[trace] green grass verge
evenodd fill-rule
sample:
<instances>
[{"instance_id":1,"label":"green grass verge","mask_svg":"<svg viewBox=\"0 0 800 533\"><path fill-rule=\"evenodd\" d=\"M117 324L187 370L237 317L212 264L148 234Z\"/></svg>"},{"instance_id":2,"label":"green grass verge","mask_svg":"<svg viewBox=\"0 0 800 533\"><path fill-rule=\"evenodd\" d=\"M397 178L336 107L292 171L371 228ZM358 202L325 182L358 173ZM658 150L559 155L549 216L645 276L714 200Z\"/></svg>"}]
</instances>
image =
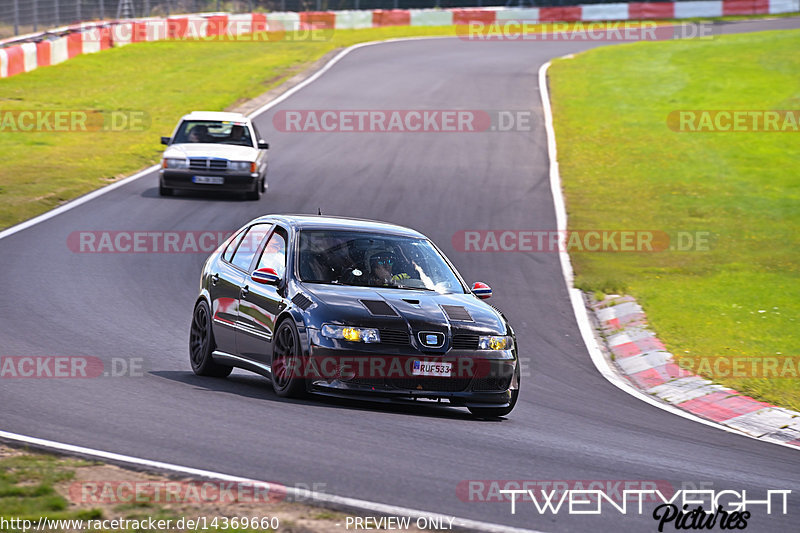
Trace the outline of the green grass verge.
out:
<instances>
[{"instance_id":1,"label":"green grass verge","mask_svg":"<svg viewBox=\"0 0 800 533\"><path fill-rule=\"evenodd\" d=\"M244 533L269 532L270 519L277 519L280 530L317 532L330 531L346 519L344 514L290 502L266 502L246 497L253 492L243 489L241 501L230 501L237 489L208 490L199 485L193 490L169 489L167 483L174 485L180 481L93 462L10 448L0 445L0 530L15 533L24 531L24 521L30 521L34 528L41 518L50 519L50 524L42 526L48 531L76 531L98 530L96 521L103 520L109 527L122 526L117 531L128 533L146 530L150 520L163 521L160 527L166 531L177 531L180 523L187 524L190 519L211 531L238 531ZM97 501L85 502L79 499L85 490ZM83 530L75 522L54 524L53 520L66 521L82 520ZM256 520L258 526L242 521L245 517ZM141 490L132 488L141 483Z\"/></svg>"},{"instance_id":2,"label":"green grass verge","mask_svg":"<svg viewBox=\"0 0 800 533\"><path fill-rule=\"evenodd\" d=\"M437 27L397 27L334 31L329 42L203 42L169 41L142 43L77 57L59 65L0 80L0 111L31 110L88 110L144 112L149 119L144 131L100 132L52 132L14 133L3 127L0 137L0 228L11 226L155 163L163 150L157 137L169 134L180 116L193 109L224 110L273 88L332 50L362 42L402 37L456 35L456 26Z\"/></svg>"},{"instance_id":3,"label":"green grass verge","mask_svg":"<svg viewBox=\"0 0 800 533\"><path fill-rule=\"evenodd\" d=\"M39 453L24 453L20 455L0 457L0 519L4 519L9 525L3 531L23 531L23 527L18 527L24 519L36 524L43 517L53 520L101 520L113 518L134 521L146 521L150 518L157 520L171 520L174 525L182 516L164 506L146 502L118 505L109 513L97 508L76 508L61 494L56 490L55 485L75 480L75 469L90 466L94 463ZM248 529L241 529L237 531L247 532L256 531ZM118 530L134 533L131 529ZM65 529L53 528L53 532ZM211 531L221 531L217 527ZM260 531L273 531L268 529Z\"/></svg>"},{"instance_id":4,"label":"green grass verge","mask_svg":"<svg viewBox=\"0 0 800 533\"><path fill-rule=\"evenodd\" d=\"M68 502L54 489L54 484L71 480L74 476L74 468L88 464L79 460L59 459L53 456L34 454L0 458L0 517L33 520L43 516L55 519L90 519L99 518L100 514L95 510L68 511Z\"/></svg>"},{"instance_id":5,"label":"green grass verge","mask_svg":"<svg viewBox=\"0 0 800 533\"><path fill-rule=\"evenodd\" d=\"M667 115L674 110L775 110L799 108L800 30L722 36L709 41L678 41L634 44L601 48L553 63L550 74L559 157L571 229L627 229L711 232L710 248L705 251L646 253L572 253L578 287L591 291L631 293L644 305L650 322L670 351L680 358L731 356L800 356L800 166L799 133L680 133L667 128ZM800 410L800 377L736 379L710 375L718 381L763 400Z\"/></svg>"},{"instance_id":6,"label":"green grass verge","mask_svg":"<svg viewBox=\"0 0 800 533\"><path fill-rule=\"evenodd\" d=\"M139 131L103 132L1 132L0 143L3 164L0 168L0 228L9 226L48 210L62 203L156 162L164 148L158 143L159 136L170 134L180 116L192 110L223 110L237 103L257 96L276 86L331 50L367 41L412 36L454 35L454 27L390 27L364 30L340 30L333 33L329 42L205 42L165 41L136 44L78 57L59 65L0 80L0 108L3 112L18 110L66 110L143 111L148 118L147 128Z\"/></svg>"}]
</instances>

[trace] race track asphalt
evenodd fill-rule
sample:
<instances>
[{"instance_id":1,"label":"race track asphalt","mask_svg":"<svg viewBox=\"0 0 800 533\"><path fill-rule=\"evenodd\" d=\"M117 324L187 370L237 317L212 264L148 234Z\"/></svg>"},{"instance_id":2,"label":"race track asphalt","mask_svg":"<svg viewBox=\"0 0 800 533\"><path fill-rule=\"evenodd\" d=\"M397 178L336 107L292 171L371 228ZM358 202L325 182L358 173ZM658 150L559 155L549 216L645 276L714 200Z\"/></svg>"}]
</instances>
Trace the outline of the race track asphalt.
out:
<instances>
[{"instance_id":1,"label":"race track asphalt","mask_svg":"<svg viewBox=\"0 0 800 533\"><path fill-rule=\"evenodd\" d=\"M0 383L0 429L144 458L302 487L315 484L334 494L502 524L554 532L581 531L636 532L657 530L652 517L608 511L599 516L539 515L528 503L511 515L509 504L461 501L455 492L459 482L470 480L630 480L667 482L677 489L697 487L740 490L762 497L767 489L792 489L789 515L753 513L747 531L796 531L800 512L800 455L795 451L704 426L644 404L611 385L596 371L583 344L566 292L557 253L464 253L453 248L452 237L459 230L556 228L537 75L540 65L554 57L587 49L584 42L474 43L451 38L386 43L353 51L317 80L256 120L271 146L269 190L258 203L199 195L159 198L156 174L145 176L56 217L0 240L3 297L0 301L0 355L92 355L104 360L142 358L143 376L89 379L3 379ZM205 253L107 254L75 253L67 245L69 235L77 231L230 231L264 213L317 213L386 220L419 229L440 245L468 281L483 280L495 290L491 302L505 313L516 328L526 375L517 409L503 421L474 421L465 410L445 407L396 407L335 400L286 401L276 397L266 379L239 370L226 380L194 377L188 365L188 329ZM277 133L271 120L276 111L303 109L456 109L532 111L532 131L465 133ZM800 27L796 18L724 25L727 32ZM153 132L154 145L168 132Z\"/></svg>"}]
</instances>

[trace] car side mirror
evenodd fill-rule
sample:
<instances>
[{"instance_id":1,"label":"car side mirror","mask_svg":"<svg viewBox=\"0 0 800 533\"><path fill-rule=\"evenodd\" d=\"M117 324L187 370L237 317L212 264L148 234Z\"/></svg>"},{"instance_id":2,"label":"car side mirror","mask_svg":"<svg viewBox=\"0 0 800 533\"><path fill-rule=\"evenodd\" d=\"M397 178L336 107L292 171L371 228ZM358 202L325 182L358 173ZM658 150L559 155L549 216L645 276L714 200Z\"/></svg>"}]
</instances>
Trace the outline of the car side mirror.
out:
<instances>
[{"instance_id":1,"label":"car side mirror","mask_svg":"<svg viewBox=\"0 0 800 533\"><path fill-rule=\"evenodd\" d=\"M480 299L489 299L492 295L492 291L491 287L487 284L482 282L475 282L472 288L472 292Z\"/></svg>"},{"instance_id":2,"label":"car side mirror","mask_svg":"<svg viewBox=\"0 0 800 533\"><path fill-rule=\"evenodd\" d=\"M278 285L280 281L280 278L275 270L272 268L265 267L267 268L256 269L251 276L252 281L262 284L267 285Z\"/></svg>"},{"instance_id":3,"label":"car side mirror","mask_svg":"<svg viewBox=\"0 0 800 533\"><path fill-rule=\"evenodd\" d=\"M161 139L161 144L165 145L169 145L171 141L171 137L166 137L162 136Z\"/></svg>"},{"instance_id":4,"label":"car side mirror","mask_svg":"<svg viewBox=\"0 0 800 533\"><path fill-rule=\"evenodd\" d=\"M260 139L258 142L258 149L266 150L269 149L269 144L263 140Z\"/></svg>"}]
</instances>

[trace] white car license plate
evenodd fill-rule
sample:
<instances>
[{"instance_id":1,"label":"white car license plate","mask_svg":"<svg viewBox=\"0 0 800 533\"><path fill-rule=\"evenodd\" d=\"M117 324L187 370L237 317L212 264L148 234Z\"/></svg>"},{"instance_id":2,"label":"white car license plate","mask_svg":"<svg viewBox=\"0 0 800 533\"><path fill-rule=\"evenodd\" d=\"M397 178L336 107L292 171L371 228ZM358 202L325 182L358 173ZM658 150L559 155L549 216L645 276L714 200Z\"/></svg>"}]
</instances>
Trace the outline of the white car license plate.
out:
<instances>
[{"instance_id":1,"label":"white car license plate","mask_svg":"<svg viewBox=\"0 0 800 533\"><path fill-rule=\"evenodd\" d=\"M224 177L218 176L195 176L191 179L194 183L203 184L224 184Z\"/></svg>"},{"instance_id":2,"label":"white car license plate","mask_svg":"<svg viewBox=\"0 0 800 533\"><path fill-rule=\"evenodd\" d=\"M453 363L439 362L430 362L415 360L413 364L412 375L419 376L451 377Z\"/></svg>"}]
</instances>

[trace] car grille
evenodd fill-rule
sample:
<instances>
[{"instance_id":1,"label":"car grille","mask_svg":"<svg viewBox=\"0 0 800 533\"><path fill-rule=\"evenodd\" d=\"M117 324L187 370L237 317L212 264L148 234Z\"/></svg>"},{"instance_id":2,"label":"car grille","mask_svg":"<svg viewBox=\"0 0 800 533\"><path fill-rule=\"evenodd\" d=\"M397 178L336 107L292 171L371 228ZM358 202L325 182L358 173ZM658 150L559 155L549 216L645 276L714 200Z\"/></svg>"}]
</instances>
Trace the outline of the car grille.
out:
<instances>
[{"instance_id":1,"label":"car grille","mask_svg":"<svg viewBox=\"0 0 800 533\"><path fill-rule=\"evenodd\" d=\"M378 388L385 390L401 389L406 390L428 391L435 392L461 392L466 390L470 383L471 379L467 378L420 377L404 378L361 378L357 377L346 381L347 383Z\"/></svg>"},{"instance_id":2,"label":"car grille","mask_svg":"<svg viewBox=\"0 0 800 533\"><path fill-rule=\"evenodd\" d=\"M477 350L479 342L479 335L475 334L468 334L458 333L453 336L452 343L452 348L456 350Z\"/></svg>"},{"instance_id":3,"label":"car grille","mask_svg":"<svg viewBox=\"0 0 800 533\"><path fill-rule=\"evenodd\" d=\"M385 387L385 382L384 378L355 377L355 378L346 381L346 383L367 386L383 388Z\"/></svg>"},{"instance_id":4,"label":"car grille","mask_svg":"<svg viewBox=\"0 0 800 533\"><path fill-rule=\"evenodd\" d=\"M404 346L410 345L409 335L407 332L399 330L388 330L382 329L379 330L381 342L382 344Z\"/></svg>"},{"instance_id":5,"label":"car grille","mask_svg":"<svg viewBox=\"0 0 800 533\"><path fill-rule=\"evenodd\" d=\"M196 158L189 158L189 168L192 170L226 170L228 167L228 160L222 159Z\"/></svg>"},{"instance_id":6,"label":"car grille","mask_svg":"<svg viewBox=\"0 0 800 533\"><path fill-rule=\"evenodd\" d=\"M460 392L466 390L471 380L470 378L422 377L416 377L412 378L406 378L386 379L387 383L394 388L415 390L449 392Z\"/></svg>"},{"instance_id":7,"label":"car grille","mask_svg":"<svg viewBox=\"0 0 800 533\"><path fill-rule=\"evenodd\" d=\"M484 377L476 378L473 387L473 391L504 391L509 388L511 377L509 376L488 376Z\"/></svg>"}]
</instances>

